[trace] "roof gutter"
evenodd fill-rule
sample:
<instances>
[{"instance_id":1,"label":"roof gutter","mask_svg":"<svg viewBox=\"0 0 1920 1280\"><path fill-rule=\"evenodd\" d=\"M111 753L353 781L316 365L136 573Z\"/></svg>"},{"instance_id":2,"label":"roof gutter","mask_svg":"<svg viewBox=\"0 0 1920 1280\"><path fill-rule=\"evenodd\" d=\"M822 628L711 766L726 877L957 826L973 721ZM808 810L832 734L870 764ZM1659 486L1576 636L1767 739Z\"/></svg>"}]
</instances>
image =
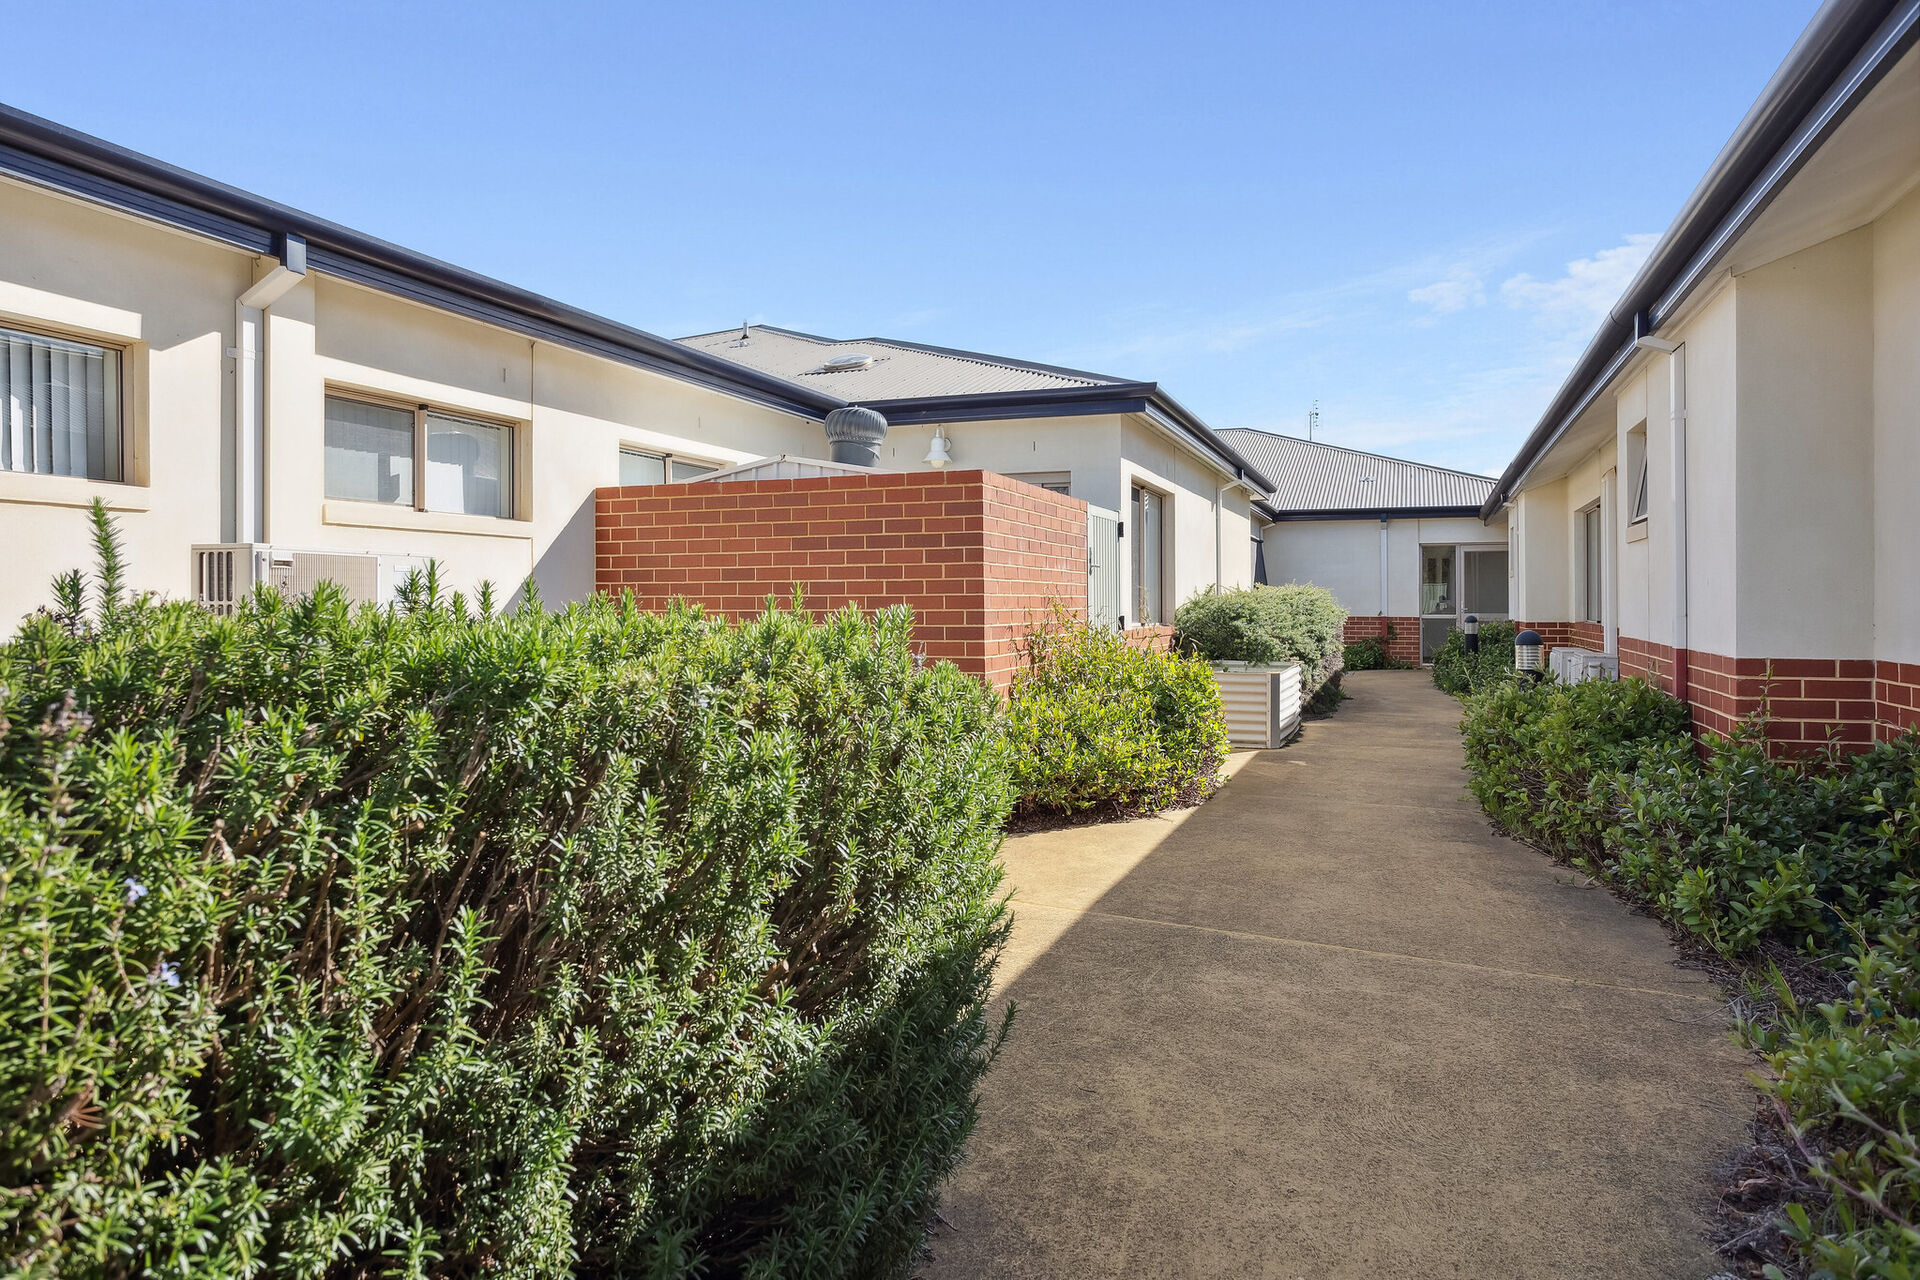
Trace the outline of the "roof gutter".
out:
<instances>
[{"instance_id":1,"label":"roof gutter","mask_svg":"<svg viewBox=\"0 0 1920 1280\"><path fill-rule=\"evenodd\" d=\"M0 173L265 256L290 235L307 243L307 268L532 337L636 366L814 419L847 402L813 390L415 252L13 108L0 103Z\"/></svg>"},{"instance_id":2,"label":"roof gutter","mask_svg":"<svg viewBox=\"0 0 1920 1280\"><path fill-rule=\"evenodd\" d=\"M1479 510L1488 520L1510 499L1540 459L1558 442L1632 357L1635 342L1670 321L1688 297L1724 260L1731 248L1830 135L1920 37L1920 0L1828 0L1807 27L1588 345L1546 411Z\"/></svg>"},{"instance_id":3,"label":"roof gutter","mask_svg":"<svg viewBox=\"0 0 1920 1280\"><path fill-rule=\"evenodd\" d=\"M1274 483L1228 442L1152 382L1116 382L1073 388L862 400L858 403L880 412L895 425L1133 413L1145 416L1235 480L1243 480L1261 493L1271 493Z\"/></svg>"},{"instance_id":4,"label":"roof gutter","mask_svg":"<svg viewBox=\"0 0 1920 1280\"><path fill-rule=\"evenodd\" d=\"M1444 506L1368 508L1332 508L1308 510L1279 510L1272 518L1277 523L1304 521L1369 521L1398 519L1479 518L1481 508L1472 504Z\"/></svg>"}]
</instances>

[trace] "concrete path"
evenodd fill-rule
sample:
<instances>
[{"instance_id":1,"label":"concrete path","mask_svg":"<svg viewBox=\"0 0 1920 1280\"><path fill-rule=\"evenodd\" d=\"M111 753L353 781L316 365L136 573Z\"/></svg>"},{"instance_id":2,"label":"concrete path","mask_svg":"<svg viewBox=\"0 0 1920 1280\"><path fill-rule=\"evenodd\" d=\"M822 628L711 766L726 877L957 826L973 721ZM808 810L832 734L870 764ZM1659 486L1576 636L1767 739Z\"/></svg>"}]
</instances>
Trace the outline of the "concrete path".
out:
<instances>
[{"instance_id":1,"label":"concrete path","mask_svg":"<svg viewBox=\"0 0 1920 1280\"><path fill-rule=\"evenodd\" d=\"M919 1274L937 1280L971 1277L1475 1277L1706 1277L1717 1270L1701 1232L1714 1161L1739 1144L1753 1104L1719 994L1701 975L1678 967L1662 929L1532 850L1494 835L1463 789L1456 706L1418 672L1350 675L1351 700L1287 749L1239 756L1236 776L1210 804L1174 817L1016 838L1005 846L1017 925L999 982L1019 1007L1014 1036L985 1087L983 1116Z\"/></svg>"}]
</instances>

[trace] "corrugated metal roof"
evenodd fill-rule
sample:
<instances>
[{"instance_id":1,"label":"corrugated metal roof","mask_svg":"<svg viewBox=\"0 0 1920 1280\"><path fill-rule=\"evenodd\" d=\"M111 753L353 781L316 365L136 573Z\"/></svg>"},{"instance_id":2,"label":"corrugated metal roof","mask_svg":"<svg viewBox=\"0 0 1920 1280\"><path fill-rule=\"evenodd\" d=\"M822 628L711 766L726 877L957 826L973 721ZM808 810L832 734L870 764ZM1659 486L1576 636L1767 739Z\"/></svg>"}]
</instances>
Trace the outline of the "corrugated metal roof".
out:
<instances>
[{"instance_id":1,"label":"corrugated metal roof","mask_svg":"<svg viewBox=\"0 0 1920 1280\"><path fill-rule=\"evenodd\" d=\"M1087 372L975 353L882 339L834 340L764 325L755 325L729 330L679 339L684 345L855 402L937 396L964 395L1117 385L1125 380ZM869 354L873 360L863 367L837 371L824 367L834 358Z\"/></svg>"},{"instance_id":2,"label":"corrugated metal roof","mask_svg":"<svg viewBox=\"0 0 1920 1280\"><path fill-rule=\"evenodd\" d=\"M1398 509L1477 508L1490 494L1496 481L1492 478L1253 429L1230 428L1219 433L1276 484L1268 500L1281 513L1349 510L1370 511Z\"/></svg>"}]
</instances>

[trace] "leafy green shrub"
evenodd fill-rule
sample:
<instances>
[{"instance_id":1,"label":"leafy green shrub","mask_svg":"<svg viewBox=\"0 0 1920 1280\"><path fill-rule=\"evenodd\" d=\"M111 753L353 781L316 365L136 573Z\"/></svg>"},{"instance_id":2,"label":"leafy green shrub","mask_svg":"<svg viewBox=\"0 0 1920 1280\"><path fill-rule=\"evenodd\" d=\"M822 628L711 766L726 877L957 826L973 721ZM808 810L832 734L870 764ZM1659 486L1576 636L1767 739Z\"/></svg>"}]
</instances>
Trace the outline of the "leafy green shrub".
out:
<instances>
[{"instance_id":1,"label":"leafy green shrub","mask_svg":"<svg viewBox=\"0 0 1920 1280\"><path fill-rule=\"evenodd\" d=\"M1640 681L1505 685L1469 698L1464 730L1473 792L1497 822L1571 860L1653 907L1680 931L1729 957L1752 956L1758 947L1797 948L1847 960L1853 976L1845 999L1807 1009L1779 982L1781 1013L1743 1027L1773 1069L1766 1083L1808 1183L1789 1190L1788 1233L1817 1277L1920 1276L1920 1166L1912 1119L1920 1110L1920 742L1913 734L1855 756L1791 762L1768 758L1759 725L1712 743L1704 759L1694 746L1681 705Z\"/></svg>"},{"instance_id":2,"label":"leafy green shrub","mask_svg":"<svg viewBox=\"0 0 1920 1280\"><path fill-rule=\"evenodd\" d=\"M1910 1225L1920 1213L1920 1144L1912 1128L1920 1098L1920 942L1911 930L1886 933L1854 954L1846 997L1808 1010L1780 983L1781 1013L1771 1020L1749 1022L1744 1029L1772 1070L1764 1085L1790 1141L1802 1156L1806 1185L1785 1206L1786 1234L1819 1277L1894 1277L1920 1274L1920 1235ZM1769 1266L1766 1274L1784 1279L1785 1271Z\"/></svg>"},{"instance_id":3,"label":"leafy green shrub","mask_svg":"<svg viewBox=\"0 0 1920 1280\"><path fill-rule=\"evenodd\" d=\"M1311 585L1293 584L1281 586L1264 585L1225 591L1211 588L1196 595L1177 611L1175 647L1210 661L1240 661L1257 664L1296 662L1302 665L1303 697L1309 698L1334 667L1347 614L1327 589Z\"/></svg>"},{"instance_id":4,"label":"leafy green shrub","mask_svg":"<svg viewBox=\"0 0 1920 1280\"><path fill-rule=\"evenodd\" d=\"M1029 630L1025 643L1026 665L1016 675L1008 697L1007 726L1018 816L1066 816L1096 811L1117 815L1137 814L1200 801L1216 786L1229 743L1217 684L1207 663L1176 652L1154 652L1131 646L1112 630L1058 616Z\"/></svg>"},{"instance_id":5,"label":"leafy green shrub","mask_svg":"<svg viewBox=\"0 0 1920 1280\"><path fill-rule=\"evenodd\" d=\"M992 696L949 666L916 669L905 611L815 621L788 611L733 625L685 609L650 617L610 601L496 617L431 597L412 609L351 608L329 587L296 602L262 591L225 619L186 605L117 600L32 618L0 651L0 1248L9 1276L900 1275L912 1262L933 1198L974 1121L974 1089L1005 1032L985 1019L991 965L1004 936L995 854L1010 798Z\"/></svg>"},{"instance_id":6,"label":"leafy green shrub","mask_svg":"<svg viewBox=\"0 0 1920 1280\"><path fill-rule=\"evenodd\" d=\"M1511 622L1495 621L1480 624L1478 653L1468 654L1464 631L1457 628L1449 633L1434 656L1432 671L1435 684L1443 691L1458 697L1512 681L1514 677L1514 641L1518 628Z\"/></svg>"},{"instance_id":7,"label":"leafy green shrub","mask_svg":"<svg viewBox=\"0 0 1920 1280\"><path fill-rule=\"evenodd\" d=\"M1365 637L1345 644L1342 668L1348 671L1357 671L1391 669L1406 669L1411 665L1392 656L1387 647L1387 639L1380 637Z\"/></svg>"},{"instance_id":8,"label":"leafy green shrub","mask_svg":"<svg viewBox=\"0 0 1920 1280\"><path fill-rule=\"evenodd\" d=\"M1618 779L1631 776L1650 753L1677 745L1691 751L1685 706L1641 680L1560 685L1499 681L1469 700L1462 726L1472 793L1498 825L1544 845L1560 858L1603 859L1603 837L1619 818Z\"/></svg>"}]
</instances>

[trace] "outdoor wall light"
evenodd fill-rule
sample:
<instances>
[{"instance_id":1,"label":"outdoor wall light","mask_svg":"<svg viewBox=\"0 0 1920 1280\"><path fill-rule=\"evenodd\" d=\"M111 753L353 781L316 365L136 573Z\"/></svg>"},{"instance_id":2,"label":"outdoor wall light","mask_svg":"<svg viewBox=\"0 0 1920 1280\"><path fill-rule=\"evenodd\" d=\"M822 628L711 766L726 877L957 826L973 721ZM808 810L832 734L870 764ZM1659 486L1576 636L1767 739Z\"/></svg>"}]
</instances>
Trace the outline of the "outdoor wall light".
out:
<instances>
[{"instance_id":1,"label":"outdoor wall light","mask_svg":"<svg viewBox=\"0 0 1920 1280\"><path fill-rule=\"evenodd\" d=\"M944 427L937 427L928 452L924 460L925 464L936 469L944 467L952 461L950 450L950 441L944 431Z\"/></svg>"},{"instance_id":2,"label":"outdoor wall light","mask_svg":"<svg viewBox=\"0 0 1920 1280\"><path fill-rule=\"evenodd\" d=\"M1515 669L1522 672L1537 673L1542 671L1543 656L1542 651L1543 647L1542 638L1538 632L1528 629L1520 632L1515 639Z\"/></svg>"}]
</instances>

